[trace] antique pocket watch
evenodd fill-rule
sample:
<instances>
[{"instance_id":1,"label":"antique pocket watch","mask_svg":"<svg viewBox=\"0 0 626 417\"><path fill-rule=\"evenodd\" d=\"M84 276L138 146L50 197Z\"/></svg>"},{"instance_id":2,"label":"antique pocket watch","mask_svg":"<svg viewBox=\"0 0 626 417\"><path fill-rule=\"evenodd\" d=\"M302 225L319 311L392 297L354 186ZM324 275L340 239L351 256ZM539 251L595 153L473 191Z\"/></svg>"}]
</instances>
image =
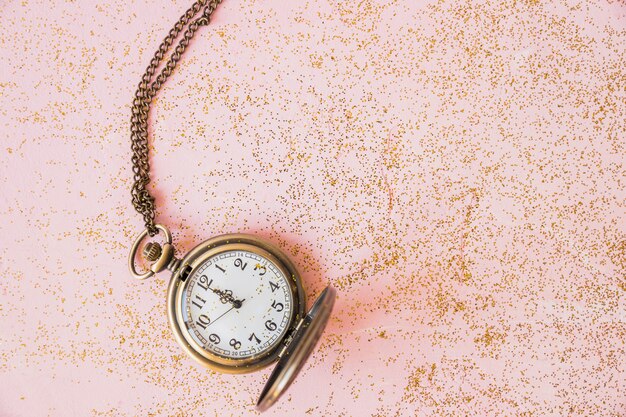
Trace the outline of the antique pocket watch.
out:
<instances>
[{"instance_id":1,"label":"antique pocket watch","mask_svg":"<svg viewBox=\"0 0 626 417\"><path fill-rule=\"evenodd\" d=\"M154 199L146 187L150 180L148 137L148 116L151 102L162 85L172 72L197 30L208 23L211 15L221 0L197 0L177 22L156 52L139 85L133 103L131 124L134 182L132 193L134 207L144 218L145 230L138 235L131 249L128 262L131 273L135 278L146 279L166 269L172 272L167 294L168 319L175 338L189 356L202 365L216 371L235 374L255 371L278 361L259 397L256 408L262 411L270 407L291 384L316 345L330 317L336 294L330 285L322 293L305 315L305 295L300 277L294 265L280 249L259 237L243 234L230 234L214 237L198 245L181 259L175 258L171 234L165 226L155 223L155 208ZM163 233L164 243L148 242L140 253L151 264L148 271L141 273L135 268L135 260L144 238ZM156 77L155 74L165 55L182 31L183 35Z\"/></svg>"}]
</instances>

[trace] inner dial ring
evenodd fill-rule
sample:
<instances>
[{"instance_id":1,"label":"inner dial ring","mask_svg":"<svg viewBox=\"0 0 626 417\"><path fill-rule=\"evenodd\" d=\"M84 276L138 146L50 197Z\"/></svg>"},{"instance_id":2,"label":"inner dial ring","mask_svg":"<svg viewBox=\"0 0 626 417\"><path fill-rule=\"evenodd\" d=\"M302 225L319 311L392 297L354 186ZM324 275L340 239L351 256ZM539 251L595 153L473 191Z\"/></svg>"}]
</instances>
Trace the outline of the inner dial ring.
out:
<instances>
[{"instance_id":1,"label":"inner dial ring","mask_svg":"<svg viewBox=\"0 0 626 417\"><path fill-rule=\"evenodd\" d=\"M298 277L292 265L287 260L287 265L279 260L285 256L272 246L262 247L248 243L225 243L199 252L194 249L188 256L195 254L195 259L190 259L188 265L192 268L185 281L179 284L174 298L176 323L178 338L192 357L208 367L227 372L248 372L264 366L275 360L282 345L281 341L293 330L295 319L301 309L298 291ZM265 248L273 250L276 256Z\"/></svg>"}]
</instances>

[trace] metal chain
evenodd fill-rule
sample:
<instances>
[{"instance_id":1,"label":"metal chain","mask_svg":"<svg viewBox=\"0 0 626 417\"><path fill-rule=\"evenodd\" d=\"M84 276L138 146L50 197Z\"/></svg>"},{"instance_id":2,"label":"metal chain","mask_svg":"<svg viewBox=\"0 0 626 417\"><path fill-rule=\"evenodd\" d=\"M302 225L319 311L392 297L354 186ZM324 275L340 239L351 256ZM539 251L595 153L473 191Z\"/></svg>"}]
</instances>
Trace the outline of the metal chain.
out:
<instances>
[{"instance_id":1,"label":"metal chain","mask_svg":"<svg viewBox=\"0 0 626 417\"><path fill-rule=\"evenodd\" d=\"M133 205L138 213L142 214L149 236L157 235L158 230L155 224L155 200L146 187L150 181L149 149L148 132L148 121L150 106L155 96L167 79L172 73L194 35L200 27L208 24L211 16L222 0L197 0L180 18L162 42L147 68L137 89L133 102L131 124L132 161L134 177L134 182L131 192ZM185 32L164 66L155 79L154 74L181 31L186 28ZM192 21L202 8L204 8L201 16Z\"/></svg>"}]
</instances>

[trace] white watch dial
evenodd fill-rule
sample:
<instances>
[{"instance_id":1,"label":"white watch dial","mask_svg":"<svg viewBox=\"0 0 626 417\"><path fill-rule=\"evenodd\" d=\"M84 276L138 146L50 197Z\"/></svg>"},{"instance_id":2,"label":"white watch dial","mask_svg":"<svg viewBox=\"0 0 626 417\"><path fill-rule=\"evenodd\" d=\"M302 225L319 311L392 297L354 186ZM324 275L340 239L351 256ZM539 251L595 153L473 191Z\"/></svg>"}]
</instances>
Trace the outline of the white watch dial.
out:
<instances>
[{"instance_id":1,"label":"white watch dial","mask_svg":"<svg viewBox=\"0 0 626 417\"><path fill-rule=\"evenodd\" d=\"M243 359L258 355L272 349L282 340L289 326L293 310L293 302L291 288L288 278L272 261L255 253L243 250L233 250L219 253L205 260L188 278L180 300L182 316L184 320L183 332L202 348L212 353L226 358Z\"/></svg>"}]
</instances>

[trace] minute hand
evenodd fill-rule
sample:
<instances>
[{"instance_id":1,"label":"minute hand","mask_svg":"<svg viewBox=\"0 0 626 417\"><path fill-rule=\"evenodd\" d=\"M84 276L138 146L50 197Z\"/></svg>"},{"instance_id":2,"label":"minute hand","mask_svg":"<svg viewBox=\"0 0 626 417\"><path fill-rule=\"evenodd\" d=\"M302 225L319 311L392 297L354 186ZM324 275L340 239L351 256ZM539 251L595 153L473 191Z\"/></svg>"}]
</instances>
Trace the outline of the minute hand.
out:
<instances>
[{"instance_id":1,"label":"minute hand","mask_svg":"<svg viewBox=\"0 0 626 417\"><path fill-rule=\"evenodd\" d=\"M217 318L210 323L207 327L211 326L213 324L229 312L235 308L237 308L241 307L241 305L245 300L245 299L240 301L238 300L234 300L238 303L238 307L235 305L232 306L232 307L222 314Z\"/></svg>"}]
</instances>

